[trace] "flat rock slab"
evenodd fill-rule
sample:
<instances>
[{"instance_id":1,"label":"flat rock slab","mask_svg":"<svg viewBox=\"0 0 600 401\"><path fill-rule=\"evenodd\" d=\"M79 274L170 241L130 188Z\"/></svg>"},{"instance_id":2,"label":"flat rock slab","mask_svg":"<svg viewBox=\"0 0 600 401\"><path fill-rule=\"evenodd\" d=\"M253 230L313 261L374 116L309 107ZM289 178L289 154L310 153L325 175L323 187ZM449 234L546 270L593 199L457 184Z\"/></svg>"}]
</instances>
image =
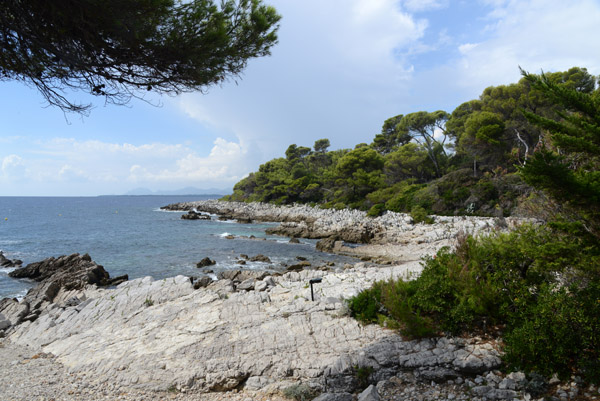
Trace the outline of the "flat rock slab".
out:
<instances>
[{"instance_id":1,"label":"flat rock slab","mask_svg":"<svg viewBox=\"0 0 600 401\"><path fill-rule=\"evenodd\" d=\"M277 284L266 291L232 292L218 282L194 291L189 279L183 276L155 281L148 277L124 283L113 289L88 288L79 298L86 300L73 307L51 304L35 322L23 322L9 338L16 344L37 346L52 354L73 373L84 373L100 382L106 381L117 385L152 390L164 390L173 387L198 391L224 391L250 384L260 389L278 382L309 379L320 380L328 369L333 374L347 372L366 358L364 349L401 340L395 333L376 326L362 326L355 320L345 315L343 299L348 298L375 281L403 274L417 266L394 266L396 267L354 269L350 272L324 274L316 271L290 273L268 280ZM311 302L308 280L318 275L324 279L315 288L315 302Z\"/></svg>"},{"instance_id":2,"label":"flat rock slab","mask_svg":"<svg viewBox=\"0 0 600 401\"><path fill-rule=\"evenodd\" d=\"M125 389L160 390L174 389L197 392L227 391L240 388L269 392L278 390L296 382L310 382L325 391L336 393L356 390L355 367L372 367L375 372L394 372L401 368L428 368L441 366L463 371L489 360L486 346L439 340L405 341L395 332L375 325L364 326L348 316L344 301L376 281L414 276L420 268L418 263L373 268L358 263L354 268L337 273L316 271L291 272L278 277L266 277L256 282L268 284L262 291L248 290L235 292L230 280L220 280L195 291L188 277L180 276L162 280L146 278L126 282L113 289L88 288L78 295L79 303L56 303L48 305L36 321L21 323L9 337L13 343L38 347L51 354L72 373L83 375L99 386L103 383ZM315 302L311 301L309 279L322 278L314 287Z\"/></svg>"}]
</instances>

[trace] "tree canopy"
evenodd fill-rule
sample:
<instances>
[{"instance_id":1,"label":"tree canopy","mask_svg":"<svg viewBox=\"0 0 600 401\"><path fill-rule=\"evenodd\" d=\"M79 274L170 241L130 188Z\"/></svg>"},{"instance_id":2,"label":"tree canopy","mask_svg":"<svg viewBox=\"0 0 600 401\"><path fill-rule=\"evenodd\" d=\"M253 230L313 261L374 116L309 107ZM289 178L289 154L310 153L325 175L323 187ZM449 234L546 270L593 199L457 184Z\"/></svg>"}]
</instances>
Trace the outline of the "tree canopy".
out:
<instances>
[{"instance_id":1,"label":"tree canopy","mask_svg":"<svg viewBox=\"0 0 600 401\"><path fill-rule=\"evenodd\" d=\"M272 46L277 42L276 33L280 17L274 8L263 4L261 0L223 0L216 5L214 0L25 0L3 0L0 6L0 79L21 81L37 88L49 104L60 107L63 111L88 112L91 105L73 103L68 97L67 90L81 90L104 98L107 103L125 104L133 97L143 97L148 90L163 94L177 94L188 91L201 91L230 78L239 76L249 59L268 55Z\"/></svg>"}]
</instances>

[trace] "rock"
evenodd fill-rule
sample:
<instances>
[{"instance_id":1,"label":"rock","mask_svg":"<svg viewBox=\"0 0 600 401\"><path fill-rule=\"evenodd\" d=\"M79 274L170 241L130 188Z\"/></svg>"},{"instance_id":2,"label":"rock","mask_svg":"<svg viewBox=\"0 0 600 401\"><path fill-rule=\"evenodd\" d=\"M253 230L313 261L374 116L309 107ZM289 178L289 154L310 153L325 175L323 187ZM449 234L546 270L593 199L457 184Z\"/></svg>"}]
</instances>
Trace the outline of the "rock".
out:
<instances>
[{"instance_id":1,"label":"rock","mask_svg":"<svg viewBox=\"0 0 600 401\"><path fill-rule=\"evenodd\" d=\"M337 240L336 236L333 236L319 240L316 244L316 249L323 252L332 252L334 249L335 244Z\"/></svg>"},{"instance_id":2,"label":"rock","mask_svg":"<svg viewBox=\"0 0 600 401\"><path fill-rule=\"evenodd\" d=\"M296 256L296 259L300 261L306 261L307 259L306 257L300 256Z\"/></svg>"},{"instance_id":3,"label":"rock","mask_svg":"<svg viewBox=\"0 0 600 401\"><path fill-rule=\"evenodd\" d=\"M200 278L193 283L193 288L196 289L208 287L213 281L210 277L206 276L204 276Z\"/></svg>"},{"instance_id":4,"label":"rock","mask_svg":"<svg viewBox=\"0 0 600 401\"><path fill-rule=\"evenodd\" d=\"M254 286L255 280L254 278L250 278L246 280L245 280L236 286L236 289L240 291L247 291L254 290Z\"/></svg>"},{"instance_id":5,"label":"rock","mask_svg":"<svg viewBox=\"0 0 600 401\"><path fill-rule=\"evenodd\" d=\"M25 321L33 321L38 318L41 308L53 302L59 292L80 291L90 285L103 286L110 286L128 280L126 275L111 279L109 273L105 271L103 267L93 262L88 254L81 255L73 254L68 256L64 255L57 258L52 257L39 262L29 264L22 268L13 271L8 275L14 278L28 278L40 282L39 285L29 290L23 301L19 303L13 300L6 300L0 301L0 312L6 316L13 326Z\"/></svg>"},{"instance_id":6,"label":"rock","mask_svg":"<svg viewBox=\"0 0 600 401\"><path fill-rule=\"evenodd\" d=\"M324 393L313 399L313 401L353 401L353 396L349 393L343 392L341 393Z\"/></svg>"},{"instance_id":7,"label":"rock","mask_svg":"<svg viewBox=\"0 0 600 401\"><path fill-rule=\"evenodd\" d=\"M292 237L289 241L289 243L294 244L299 244L300 242L296 237Z\"/></svg>"},{"instance_id":8,"label":"rock","mask_svg":"<svg viewBox=\"0 0 600 401\"><path fill-rule=\"evenodd\" d=\"M230 240L236 239L235 238L235 236L233 235L228 235L223 238Z\"/></svg>"},{"instance_id":9,"label":"rock","mask_svg":"<svg viewBox=\"0 0 600 401\"><path fill-rule=\"evenodd\" d=\"M262 280L270 287L274 287L276 284L273 277L271 276L267 276Z\"/></svg>"},{"instance_id":10,"label":"rock","mask_svg":"<svg viewBox=\"0 0 600 401\"><path fill-rule=\"evenodd\" d=\"M239 217L235 220L239 223L242 224L250 224L254 221L250 218L246 217Z\"/></svg>"},{"instance_id":11,"label":"rock","mask_svg":"<svg viewBox=\"0 0 600 401\"><path fill-rule=\"evenodd\" d=\"M189 220L211 220L210 215L200 214L192 210L187 213L189 214L183 214L180 219Z\"/></svg>"},{"instance_id":12,"label":"rock","mask_svg":"<svg viewBox=\"0 0 600 401\"><path fill-rule=\"evenodd\" d=\"M208 257L204 257L200 262L196 263L196 267L199 268L210 266L216 264L216 261L213 260Z\"/></svg>"},{"instance_id":13,"label":"rock","mask_svg":"<svg viewBox=\"0 0 600 401\"><path fill-rule=\"evenodd\" d=\"M358 397L358 401L379 401L380 397L375 386L376 385L371 385L368 387L363 392L362 391Z\"/></svg>"},{"instance_id":14,"label":"rock","mask_svg":"<svg viewBox=\"0 0 600 401\"><path fill-rule=\"evenodd\" d=\"M16 267L21 265L23 261L19 260L11 260L5 257L2 251L0 251L0 267Z\"/></svg>"},{"instance_id":15,"label":"rock","mask_svg":"<svg viewBox=\"0 0 600 401\"><path fill-rule=\"evenodd\" d=\"M491 392L494 389L490 386L476 386L471 389L471 392L477 396L482 397L487 397L487 394Z\"/></svg>"},{"instance_id":16,"label":"rock","mask_svg":"<svg viewBox=\"0 0 600 401\"><path fill-rule=\"evenodd\" d=\"M512 400L518 396L517 392L513 390L501 389L493 389L487 393L486 392L485 397L490 400Z\"/></svg>"},{"instance_id":17,"label":"rock","mask_svg":"<svg viewBox=\"0 0 600 401\"><path fill-rule=\"evenodd\" d=\"M311 263L307 261L302 261L302 262L287 267L286 270L290 272L297 272L302 271L306 268L311 266Z\"/></svg>"},{"instance_id":18,"label":"rock","mask_svg":"<svg viewBox=\"0 0 600 401\"><path fill-rule=\"evenodd\" d=\"M264 291L268 288L268 284L264 281L256 281L254 288L255 291Z\"/></svg>"},{"instance_id":19,"label":"rock","mask_svg":"<svg viewBox=\"0 0 600 401\"><path fill-rule=\"evenodd\" d=\"M436 367L431 369L421 370L417 370L416 373L418 379L425 382L429 382L433 381L438 383L442 383L448 380L457 378L459 375L456 371L440 367Z\"/></svg>"},{"instance_id":20,"label":"rock","mask_svg":"<svg viewBox=\"0 0 600 401\"><path fill-rule=\"evenodd\" d=\"M239 270L224 270L226 271L219 272L217 276L218 280L233 280L242 272Z\"/></svg>"},{"instance_id":21,"label":"rock","mask_svg":"<svg viewBox=\"0 0 600 401\"><path fill-rule=\"evenodd\" d=\"M0 330L2 330L2 331L12 326L11 322L2 314L0 312Z\"/></svg>"},{"instance_id":22,"label":"rock","mask_svg":"<svg viewBox=\"0 0 600 401\"><path fill-rule=\"evenodd\" d=\"M271 260L267 256L260 254L247 259L252 262L256 262L271 263Z\"/></svg>"}]
</instances>

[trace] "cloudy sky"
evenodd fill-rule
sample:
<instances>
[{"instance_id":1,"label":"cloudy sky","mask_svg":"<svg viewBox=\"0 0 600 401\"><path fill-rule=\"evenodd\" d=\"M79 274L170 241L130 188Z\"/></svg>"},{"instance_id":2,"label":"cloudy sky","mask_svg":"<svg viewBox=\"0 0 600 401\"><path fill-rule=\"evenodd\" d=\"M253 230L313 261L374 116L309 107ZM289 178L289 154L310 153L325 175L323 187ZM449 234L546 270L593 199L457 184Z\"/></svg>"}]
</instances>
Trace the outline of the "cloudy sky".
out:
<instances>
[{"instance_id":1,"label":"cloudy sky","mask_svg":"<svg viewBox=\"0 0 600 401\"><path fill-rule=\"evenodd\" d=\"M279 42L270 57L252 60L240 80L210 89L208 93L159 98L160 108L136 100L126 107L106 106L99 101L89 117L65 116L59 109L46 107L38 92L19 83L0 82L0 196L79 195L123 194L135 188L171 190L187 187L231 189L234 183L269 159L281 156L291 143L310 147L319 138L330 138L332 149L352 147L359 142L370 142L387 117L418 111L452 110L463 102L477 97L486 86L513 83L519 79L519 66L531 72L565 70L573 66L585 67L594 75L600 74L600 39L596 34L600 21L600 0L482 0L478 1L430 0L266 0L282 14Z\"/></svg>"}]
</instances>

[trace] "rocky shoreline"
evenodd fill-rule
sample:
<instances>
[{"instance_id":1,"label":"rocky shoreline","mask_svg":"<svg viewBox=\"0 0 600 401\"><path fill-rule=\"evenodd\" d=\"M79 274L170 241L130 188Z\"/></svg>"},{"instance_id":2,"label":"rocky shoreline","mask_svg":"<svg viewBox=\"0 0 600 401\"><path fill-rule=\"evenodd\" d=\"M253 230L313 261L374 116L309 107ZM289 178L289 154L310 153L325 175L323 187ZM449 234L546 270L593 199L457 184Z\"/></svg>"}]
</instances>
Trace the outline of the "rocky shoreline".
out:
<instances>
[{"instance_id":1,"label":"rocky shoreline","mask_svg":"<svg viewBox=\"0 0 600 401\"><path fill-rule=\"evenodd\" d=\"M48 273L23 301L3 300L0 304L1 341L0 346L0 393L8 399L86 400L107 399L136 400L191 399L280 400L284 396L323 401L344 400L535 400L548 390L559 399L598 399L597 388L584 388L575 377L571 383L539 383L539 378L518 373L501 373L499 342L492 338L442 338L411 341L386 328L373 325L363 326L349 316L345 300L379 280L416 277L422 269L416 255L407 256L404 263L376 264L367 261L326 270L308 269L283 274L242 271L228 272L215 281L195 285L189 277L180 276L156 281L149 277L128 281L111 281L87 255L74 254L25 266L30 274L38 274L42 265ZM437 225L411 225L403 215L371 219L356 212L328 212L320 218L312 208L302 215L295 209L250 204L238 217L307 225L307 232L332 234L325 237L347 249L346 241L368 225L373 236L368 245L392 248L390 260L404 256L397 248L425 246L419 255L452 242L452 233L475 227L481 232L492 229L493 219L436 218ZM190 209L224 216L226 205L215 201L184 205ZM329 227L336 221L341 233L333 234ZM45 381L43 386L29 384L36 379ZM237 218L237 212L228 211L230 218ZM391 243L377 243L388 237Z\"/></svg>"},{"instance_id":2,"label":"rocky shoreline","mask_svg":"<svg viewBox=\"0 0 600 401\"><path fill-rule=\"evenodd\" d=\"M258 221L279 222L280 226L269 228L268 233L282 236L320 239L319 250L374 259L374 261L400 263L420 260L424 256L431 256L444 246L452 246L458 234L488 235L493 232L510 230L527 220L520 218L510 218L459 216L432 216L433 224L414 224L410 216L403 213L387 212L383 215L375 218L369 217L364 211L345 209L341 210L316 208L306 205L295 205L277 206L272 204L231 202L215 200L207 200L167 205L161 209L173 211L203 212L242 222Z\"/></svg>"}]
</instances>

